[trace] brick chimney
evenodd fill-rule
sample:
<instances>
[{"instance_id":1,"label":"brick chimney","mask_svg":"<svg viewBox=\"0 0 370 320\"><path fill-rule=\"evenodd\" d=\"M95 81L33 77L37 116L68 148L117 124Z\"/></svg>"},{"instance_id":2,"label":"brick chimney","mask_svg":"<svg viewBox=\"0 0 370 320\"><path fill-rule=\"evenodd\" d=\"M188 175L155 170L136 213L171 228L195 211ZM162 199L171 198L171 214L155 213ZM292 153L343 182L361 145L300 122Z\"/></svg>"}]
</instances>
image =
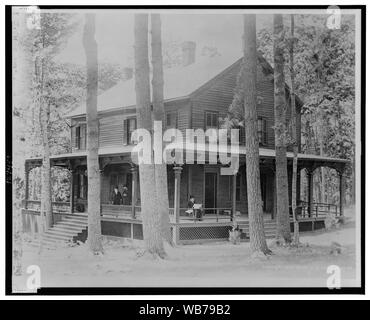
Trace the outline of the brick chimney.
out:
<instances>
[{"instance_id":1,"label":"brick chimney","mask_svg":"<svg viewBox=\"0 0 370 320\"><path fill-rule=\"evenodd\" d=\"M182 43L182 60L183 66L187 66L194 63L195 61L195 55L196 47L196 43L192 41L186 41Z\"/></svg>"}]
</instances>

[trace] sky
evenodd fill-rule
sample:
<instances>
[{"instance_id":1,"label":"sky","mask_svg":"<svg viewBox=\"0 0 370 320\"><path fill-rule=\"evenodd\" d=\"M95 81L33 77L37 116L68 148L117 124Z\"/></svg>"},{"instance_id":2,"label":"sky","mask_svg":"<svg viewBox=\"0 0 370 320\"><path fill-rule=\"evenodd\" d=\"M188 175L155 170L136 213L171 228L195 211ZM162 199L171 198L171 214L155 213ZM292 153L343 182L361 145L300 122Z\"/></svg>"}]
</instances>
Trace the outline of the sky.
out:
<instances>
[{"instance_id":1,"label":"sky","mask_svg":"<svg viewBox=\"0 0 370 320\"><path fill-rule=\"evenodd\" d=\"M220 54L234 56L239 53L242 53L241 39L242 35L242 16L238 14L162 14L162 42L174 41L179 42L188 41L192 41L196 42L198 53L205 46L217 47ZM98 46L98 60L104 62L117 63L123 66L133 66L134 22L134 15L120 10L100 11L96 13L96 38ZM79 18L81 22L77 31L69 40L65 48L59 55L57 59L63 62L71 62L79 64L85 64L85 56L82 44L82 31L84 20L83 14ZM257 15L257 30L262 26L272 26L272 20L270 15Z\"/></svg>"}]
</instances>

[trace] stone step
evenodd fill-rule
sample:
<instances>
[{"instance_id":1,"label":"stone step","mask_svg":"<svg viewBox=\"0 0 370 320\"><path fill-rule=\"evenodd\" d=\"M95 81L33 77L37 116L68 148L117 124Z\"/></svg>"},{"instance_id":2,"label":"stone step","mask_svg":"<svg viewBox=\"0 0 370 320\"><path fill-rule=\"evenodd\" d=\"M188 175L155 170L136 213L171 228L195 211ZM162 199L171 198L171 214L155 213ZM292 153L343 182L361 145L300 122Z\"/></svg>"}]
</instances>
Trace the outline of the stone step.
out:
<instances>
[{"instance_id":1,"label":"stone step","mask_svg":"<svg viewBox=\"0 0 370 320\"><path fill-rule=\"evenodd\" d=\"M87 216L75 215L66 215L62 218L68 220L76 220L83 221L87 223L88 219L88 217Z\"/></svg>"},{"instance_id":2,"label":"stone step","mask_svg":"<svg viewBox=\"0 0 370 320\"><path fill-rule=\"evenodd\" d=\"M48 234L55 234L64 235L72 237L76 236L79 233L73 230L67 230L61 229L54 227L47 231Z\"/></svg>"},{"instance_id":3,"label":"stone step","mask_svg":"<svg viewBox=\"0 0 370 320\"><path fill-rule=\"evenodd\" d=\"M63 235L54 233L50 231L46 231L44 235L43 234L43 238L53 239L57 240L66 241L73 240L71 239L74 238L69 235Z\"/></svg>"},{"instance_id":4,"label":"stone step","mask_svg":"<svg viewBox=\"0 0 370 320\"><path fill-rule=\"evenodd\" d=\"M88 227L86 226L88 225L82 222L76 221L65 221L67 220L56 223L57 226L62 226L60 225L67 226L72 226L77 227L84 228Z\"/></svg>"},{"instance_id":5,"label":"stone step","mask_svg":"<svg viewBox=\"0 0 370 320\"><path fill-rule=\"evenodd\" d=\"M70 232L79 233L83 231L87 227L72 226L70 225L58 224L54 226L53 229L58 230L65 230L66 232Z\"/></svg>"}]
</instances>

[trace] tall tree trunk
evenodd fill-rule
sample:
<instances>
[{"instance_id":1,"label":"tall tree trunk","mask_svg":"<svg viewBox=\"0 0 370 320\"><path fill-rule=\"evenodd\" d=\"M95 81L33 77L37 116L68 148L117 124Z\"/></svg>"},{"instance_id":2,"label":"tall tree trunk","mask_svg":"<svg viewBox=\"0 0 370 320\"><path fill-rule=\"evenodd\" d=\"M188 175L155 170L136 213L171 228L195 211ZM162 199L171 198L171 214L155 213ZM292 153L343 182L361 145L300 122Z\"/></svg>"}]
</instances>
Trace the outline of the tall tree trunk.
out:
<instances>
[{"instance_id":1,"label":"tall tree trunk","mask_svg":"<svg viewBox=\"0 0 370 320\"><path fill-rule=\"evenodd\" d=\"M356 146L354 146L353 158L352 163L352 177L351 194L351 204L354 205L355 205L356 201L356 163L355 150Z\"/></svg>"},{"instance_id":2,"label":"tall tree trunk","mask_svg":"<svg viewBox=\"0 0 370 320\"><path fill-rule=\"evenodd\" d=\"M22 140L28 142L25 135L18 136L19 132L14 119L12 131L13 141L17 140L19 142L12 145L12 163L6 163L6 183L12 184L12 214L13 231L12 274L16 276L22 275L23 238L22 221L22 199L24 199L24 187L25 175L24 164L14 159L24 159L25 155L25 150L20 142ZM30 106L32 103L30 96L29 84L32 82L29 70L32 70L32 65L28 54L23 43L26 23L26 13L13 14L13 37L12 42L15 59L12 59L12 67L14 78L12 82L13 90L13 110L22 108L22 106Z\"/></svg>"},{"instance_id":3,"label":"tall tree trunk","mask_svg":"<svg viewBox=\"0 0 370 320\"><path fill-rule=\"evenodd\" d=\"M250 241L251 249L253 253L261 252L265 254L271 253L266 244L264 229L260 179L259 156L259 144L257 134L256 88L257 69L256 40L256 15L244 15L244 58L242 66L244 90L245 135L246 139L246 171L247 189Z\"/></svg>"},{"instance_id":4,"label":"tall tree trunk","mask_svg":"<svg viewBox=\"0 0 370 320\"><path fill-rule=\"evenodd\" d=\"M284 41L283 20L281 14L275 14L274 18L274 99L275 125L275 139L276 161L276 179L277 201L277 232L276 239L279 244L282 240L286 243L290 243L291 241L289 213L289 203L288 182L287 167L286 144L286 108L285 91L284 68Z\"/></svg>"},{"instance_id":5,"label":"tall tree trunk","mask_svg":"<svg viewBox=\"0 0 370 320\"><path fill-rule=\"evenodd\" d=\"M52 226L53 221L52 216L52 206L51 183L50 151L49 136L50 108L50 104L44 100L45 73L46 71L45 60L43 57L37 61L39 61L38 68L38 86L39 90L38 94L39 110L39 117L43 154L43 158L41 170L41 218L43 226L43 233Z\"/></svg>"},{"instance_id":6,"label":"tall tree trunk","mask_svg":"<svg viewBox=\"0 0 370 320\"><path fill-rule=\"evenodd\" d=\"M100 204L100 176L98 152L99 143L98 134L97 102L98 80L97 44L95 38L95 14L85 14L86 19L83 33L83 43L86 57L87 75L87 94L86 107L87 129L87 162L88 184L88 245L93 254L98 254L103 253L101 234Z\"/></svg>"},{"instance_id":7,"label":"tall tree trunk","mask_svg":"<svg viewBox=\"0 0 370 320\"><path fill-rule=\"evenodd\" d=\"M298 149L297 129L296 120L297 122L295 99L295 83L294 60L294 16L292 13L291 18L291 28L290 51L290 66L291 88L291 130L293 145L293 149L292 182L292 205L291 203L294 222L294 239L293 241L295 245L299 245L299 224L297 218L297 211L296 213L297 201L296 197L297 195L297 173L298 159L297 161Z\"/></svg>"},{"instance_id":8,"label":"tall tree trunk","mask_svg":"<svg viewBox=\"0 0 370 320\"><path fill-rule=\"evenodd\" d=\"M165 127L165 115L163 93L163 88L164 84L163 77L163 62L162 53L161 30L161 19L159 14L151 14L152 50L152 58L153 74L152 79L153 113L153 121L161 121L163 130ZM161 215L161 232L164 240L171 244L173 243L170 230L168 190L167 175L167 165L165 164L155 164L155 169L156 187L157 195L161 195L157 199L158 209ZM156 150L153 152L160 152L162 159L163 148L160 150Z\"/></svg>"},{"instance_id":9,"label":"tall tree trunk","mask_svg":"<svg viewBox=\"0 0 370 320\"><path fill-rule=\"evenodd\" d=\"M142 218L143 222L143 234L146 252L155 257L165 258L165 253L161 230L161 213L157 202L156 177L154 161L152 151L151 153L151 164L146 164L140 163L139 166ZM138 128L143 128L152 133L152 122L150 100L150 90L148 48L148 14L135 14L134 28L135 42L134 50L135 54L135 84L136 98L137 118Z\"/></svg>"},{"instance_id":10,"label":"tall tree trunk","mask_svg":"<svg viewBox=\"0 0 370 320\"><path fill-rule=\"evenodd\" d=\"M41 171L42 171L41 178L42 176L41 185L42 190L41 193L41 214L43 221L44 227L43 225L44 231L52 226L52 207L51 184L51 176L50 169L51 171L50 162L50 152L48 126L50 117L50 105L42 103L40 107L41 119L42 137L43 155L43 159Z\"/></svg>"}]
</instances>

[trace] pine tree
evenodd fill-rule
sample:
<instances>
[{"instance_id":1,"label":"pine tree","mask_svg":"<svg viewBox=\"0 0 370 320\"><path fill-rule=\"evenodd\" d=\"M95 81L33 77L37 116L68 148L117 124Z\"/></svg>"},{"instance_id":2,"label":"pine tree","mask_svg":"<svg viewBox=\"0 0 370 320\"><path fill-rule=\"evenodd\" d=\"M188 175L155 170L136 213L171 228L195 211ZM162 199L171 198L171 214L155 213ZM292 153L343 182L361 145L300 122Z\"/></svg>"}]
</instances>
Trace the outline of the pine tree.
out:
<instances>
[{"instance_id":1,"label":"pine tree","mask_svg":"<svg viewBox=\"0 0 370 320\"><path fill-rule=\"evenodd\" d=\"M274 21L274 102L275 124L274 128L275 132L276 167L276 181L277 203L277 230L276 239L279 244L282 240L286 243L291 243L289 212L288 179L287 166L286 143L286 110L287 108L285 98L284 62L284 38L283 19L281 14L274 14L273 23Z\"/></svg>"},{"instance_id":2,"label":"pine tree","mask_svg":"<svg viewBox=\"0 0 370 320\"><path fill-rule=\"evenodd\" d=\"M263 215L261 193L259 159L259 144L257 134L256 86L257 78L257 64L256 41L256 19L255 15L244 15L244 57L242 65L242 71L244 95L245 138L246 148L246 171L247 189L250 244L253 253L270 254L265 238L263 220Z\"/></svg>"},{"instance_id":3,"label":"pine tree","mask_svg":"<svg viewBox=\"0 0 370 320\"><path fill-rule=\"evenodd\" d=\"M299 224L297 218L297 214L296 210L297 204L297 175L298 157L297 159L298 151L297 129L296 122L297 118L296 114L295 95L295 84L294 61L294 16L292 13L291 18L291 35L289 51L290 55L290 66L291 88L291 95L290 99L291 103L291 131L293 147L292 183L292 206L291 204L294 222L294 236L293 241L295 245L299 245Z\"/></svg>"},{"instance_id":4,"label":"pine tree","mask_svg":"<svg viewBox=\"0 0 370 320\"><path fill-rule=\"evenodd\" d=\"M83 43L86 56L87 78L87 98L86 102L87 134L87 162L88 184L88 244L91 251L95 254L103 253L101 234L100 213L100 176L98 152L98 145L99 141L98 137L99 133L98 127L97 108L98 78L97 45L95 38L95 14L86 14L85 17L86 20L83 33Z\"/></svg>"},{"instance_id":5,"label":"pine tree","mask_svg":"<svg viewBox=\"0 0 370 320\"><path fill-rule=\"evenodd\" d=\"M162 127L164 130L165 124L165 114L163 98L163 88L164 84L163 77L163 63L162 52L161 29L161 19L159 14L151 14L151 21L152 45L152 58L153 74L152 79L153 113L153 121L162 121ZM165 164L155 164L155 174L157 195L161 195L157 199L158 206L161 216L161 230L163 239L172 244L172 240L169 222L169 205L168 194L167 171L167 165ZM161 150L155 150L155 153L159 151L162 157L163 151Z\"/></svg>"},{"instance_id":6,"label":"pine tree","mask_svg":"<svg viewBox=\"0 0 370 320\"><path fill-rule=\"evenodd\" d=\"M151 154L151 163L147 164L139 163L139 169L143 230L143 234L146 252L154 257L164 258L166 254L164 249L161 228L161 213L159 209L157 201L156 178L154 161L152 151ZM135 47L134 45L135 57L135 84L136 98L137 118L138 128L143 128L152 133L152 122L150 96L150 90L148 48L148 14L136 14L134 23Z\"/></svg>"}]
</instances>

